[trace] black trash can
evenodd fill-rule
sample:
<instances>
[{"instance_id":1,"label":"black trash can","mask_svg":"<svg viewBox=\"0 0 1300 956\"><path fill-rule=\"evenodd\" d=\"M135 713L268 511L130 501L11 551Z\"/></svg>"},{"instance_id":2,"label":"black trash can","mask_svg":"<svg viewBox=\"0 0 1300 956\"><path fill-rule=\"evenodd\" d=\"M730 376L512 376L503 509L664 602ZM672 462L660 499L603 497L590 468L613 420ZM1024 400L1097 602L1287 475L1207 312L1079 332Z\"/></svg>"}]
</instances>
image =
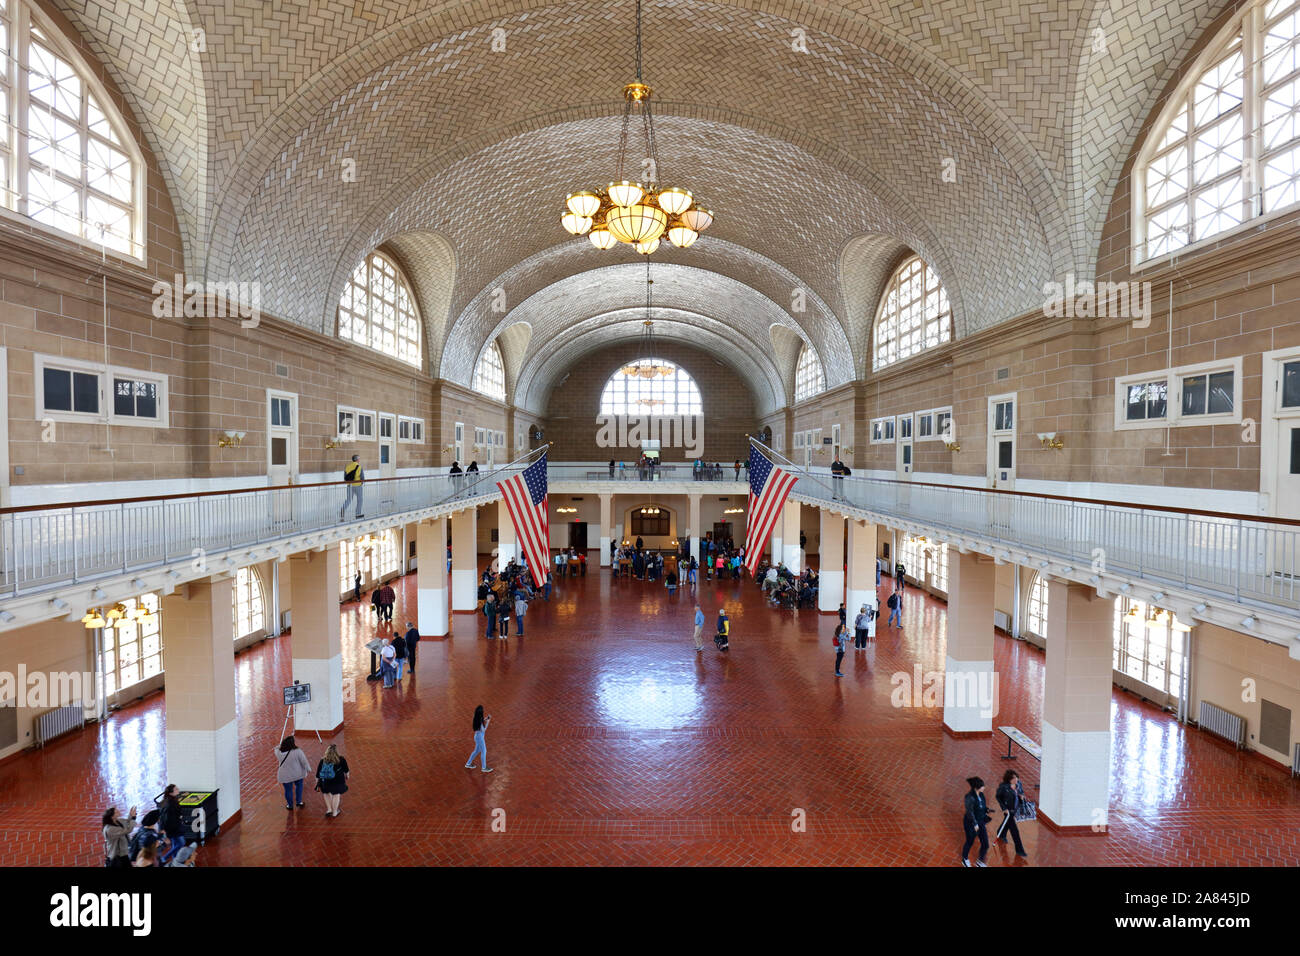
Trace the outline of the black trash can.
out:
<instances>
[{"instance_id":1,"label":"black trash can","mask_svg":"<svg viewBox=\"0 0 1300 956\"><path fill-rule=\"evenodd\" d=\"M180 791L179 795L182 823L188 839L196 839L200 845L205 844L207 839L217 836L220 828L217 799L218 791L205 792L195 791ZM155 798L155 805L161 809L164 795L161 794Z\"/></svg>"}]
</instances>

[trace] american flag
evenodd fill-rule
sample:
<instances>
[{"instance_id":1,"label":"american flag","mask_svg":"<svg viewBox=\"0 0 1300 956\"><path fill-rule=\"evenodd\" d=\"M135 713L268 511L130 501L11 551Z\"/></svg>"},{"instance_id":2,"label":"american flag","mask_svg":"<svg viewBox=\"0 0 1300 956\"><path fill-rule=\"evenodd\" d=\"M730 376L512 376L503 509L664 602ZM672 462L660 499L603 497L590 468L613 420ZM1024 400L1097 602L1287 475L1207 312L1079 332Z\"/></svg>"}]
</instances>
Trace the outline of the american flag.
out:
<instances>
[{"instance_id":1,"label":"american flag","mask_svg":"<svg viewBox=\"0 0 1300 956\"><path fill-rule=\"evenodd\" d=\"M747 572L752 576L762 558L763 551L782 512L782 508L797 478L779 467L775 466L755 446L751 446L748 469L750 487L746 520L745 563Z\"/></svg>"},{"instance_id":2,"label":"american flag","mask_svg":"<svg viewBox=\"0 0 1300 956\"><path fill-rule=\"evenodd\" d=\"M537 586L543 586L550 563L549 548L547 454L543 453L539 459L521 473L497 483L509 512L527 560L527 566Z\"/></svg>"}]
</instances>

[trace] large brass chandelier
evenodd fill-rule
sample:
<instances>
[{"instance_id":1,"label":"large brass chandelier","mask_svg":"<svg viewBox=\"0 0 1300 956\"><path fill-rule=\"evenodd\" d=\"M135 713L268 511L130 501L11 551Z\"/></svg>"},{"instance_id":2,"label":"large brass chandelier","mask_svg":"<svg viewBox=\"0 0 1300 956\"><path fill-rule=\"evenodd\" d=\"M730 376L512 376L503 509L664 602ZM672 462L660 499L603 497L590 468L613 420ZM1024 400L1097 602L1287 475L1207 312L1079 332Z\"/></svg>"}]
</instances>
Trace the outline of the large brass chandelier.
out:
<instances>
[{"instance_id":1,"label":"large brass chandelier","mask_svg":"<svg viewBox=\"0 0 1300 956\"><path fill-rule=\"evenodd\" d=\"M573 235L587 235L598 249L607 250L620 243L633 245L637 252L648 256L657 250L663 237L677 247L688 248L713 222L713 214L699 206L691 192L679 186L659 188L658 161L650 101L652 90L642 80L641 0L636 1L636 81L622 88L625 101L620 137L616 180L602 190L585 189L569 194L561 223ZM644 184L624 179L625 163L632 114L634 110L641 116L645 143Z\"/></svg>"},{"instance_id":2,"label":"large brass chandelier","mask_svg":"<svg viewBox=\"0 0 1300 956\"><path fill-rule=\"evenodd\" d=\"M675 368L660 361L655 358L657 352L653 330L654 324L652 318L652 291L653 281L650 275L650 263L648 257L646 261L647 280L646 317L643 322L639 354L646 357L623 367L620 372L627 377L637 377L649 380L660 377L667 377L673 374ZM638 398L638 404L653 407L664 402L660 399L649 398Z\"/></svg>"}]
</instances>

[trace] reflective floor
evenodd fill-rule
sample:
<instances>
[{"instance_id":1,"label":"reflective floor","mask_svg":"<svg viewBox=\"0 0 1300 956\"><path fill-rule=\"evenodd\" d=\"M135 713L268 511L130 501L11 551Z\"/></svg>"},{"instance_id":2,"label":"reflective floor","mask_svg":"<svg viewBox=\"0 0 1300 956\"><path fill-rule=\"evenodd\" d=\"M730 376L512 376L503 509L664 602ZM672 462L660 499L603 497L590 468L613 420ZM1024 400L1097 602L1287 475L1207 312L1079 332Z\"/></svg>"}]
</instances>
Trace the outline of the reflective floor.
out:
<instances>
[{"instance_id":1,"label":"reflective floor","mask_svg":"<svg viewBox=\"0 0 1300 956\"><path fill-rule=\"evenodd\" d=\"M326 820L320 796L309 792L306 809L285 812L271 753L284 722L280 687L290 682L291 636L266 642L237 657L243 817L200 853L203 865L820 864L957 865L963 778L976 773L993 783L1007 766L1004 740L954 740L942 733L940 708L892 706L892 675L943 667L945 604L909 589L902 630L882 626L872 648L847 654L842 680L833 676L832 615L773 610L750 583L701 583L698 596L710 623L724 601L733 620L731 651L692 651L693 594L637 581L615 580L593 568L588 577L559 581L550 603L533 605L522 638L484 642L482 616L455 615L453 636L421 642L417 673L389 691L364 680L370 658L362 646L377 630L367 604L342 607L345 678L356 690L336 740L354 772L341 817ZM1059 836L1033 823L1024 828L1029 861L995 846L988 863L996 865L1300 864L1300 785L1283 770L1176 724L1171 717L1117 690L1114 694L1111 827L1102 835ZM166 784L162 694L119 711L108 721L0 766L0 865L100 863L99 817L107 804L145 806ZM1044 656L1029 645L998 637L996 651L1002 693L997 724L1013 724L1039 739ZM472 746L471 716L479 702L495 717L486 740L492 775L463 769ZM397 624L414 615L415 575L398 581ZM1040 769L1032 757L1014 761L1033 793ZM313 762L323 748L309 732L298 737Z\"/></svg>"}]
</instances>

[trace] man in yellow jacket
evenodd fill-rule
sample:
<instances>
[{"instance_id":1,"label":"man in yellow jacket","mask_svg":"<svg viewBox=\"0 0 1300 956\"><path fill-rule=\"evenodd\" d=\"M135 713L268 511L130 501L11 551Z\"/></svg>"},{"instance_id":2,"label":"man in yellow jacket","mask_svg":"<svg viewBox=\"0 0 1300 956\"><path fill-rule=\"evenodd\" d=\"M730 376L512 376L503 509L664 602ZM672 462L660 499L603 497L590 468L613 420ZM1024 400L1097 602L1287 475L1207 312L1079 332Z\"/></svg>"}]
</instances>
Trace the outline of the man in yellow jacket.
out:
<instances>
[{"instance_id":1,"label":"man in yellow jacket","mask_svg":"<svg viewBox=\"0 0 1300 956\"><path fill-rule=\"evenodd\" d=\"M340 511L340 521L344 520L348 506L355 498L355 519L364 518L362 511L362 483L364 479L363 469L359 461L359 455L353 454L350 463L344 468L344 480L347 484L347 496Z\"/></svg>"}]
</instances>

